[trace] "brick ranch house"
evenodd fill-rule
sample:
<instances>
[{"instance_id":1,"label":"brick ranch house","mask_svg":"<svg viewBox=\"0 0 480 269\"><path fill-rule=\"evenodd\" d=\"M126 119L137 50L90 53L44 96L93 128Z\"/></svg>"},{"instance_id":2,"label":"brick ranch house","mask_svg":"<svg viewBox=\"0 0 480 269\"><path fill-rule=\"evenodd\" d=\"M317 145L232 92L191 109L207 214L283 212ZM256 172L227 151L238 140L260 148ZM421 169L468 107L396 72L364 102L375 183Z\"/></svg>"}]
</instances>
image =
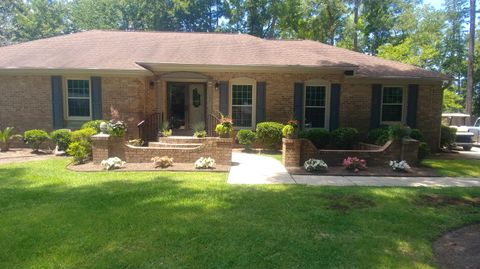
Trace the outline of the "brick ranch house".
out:
<instances>
[{"instance_id":1,"label":"brick ranch house","mask_svg":"<svg viewBox=\"0 0 480 269\"><path fill-rule=\"evenodd\" d=\"M401 123L421 129L432 147L439 144L442 98L442 86L450 77L413 66L391 61L312 41L267 40L244 34L96 31L95 30L33 41L0 48L0 126L14 126L19 132L35 128L50 130L60 128L75 128L85 121L93 119L109 119L111 107L116 108L129 127L128 138L138 137L140 130L147 132L144 125L169 120L180 134L186 133L197 123L202 121L211 132L215 115L219 112L233 117L235 128L255 128L256 123L264 121L285 122L292 118L298 119L304 128L325 128L330 130L340 127L354 127L363 133L382 124ZM144 120L141 129L136 126Z\"/></svg>"}]
</instances>

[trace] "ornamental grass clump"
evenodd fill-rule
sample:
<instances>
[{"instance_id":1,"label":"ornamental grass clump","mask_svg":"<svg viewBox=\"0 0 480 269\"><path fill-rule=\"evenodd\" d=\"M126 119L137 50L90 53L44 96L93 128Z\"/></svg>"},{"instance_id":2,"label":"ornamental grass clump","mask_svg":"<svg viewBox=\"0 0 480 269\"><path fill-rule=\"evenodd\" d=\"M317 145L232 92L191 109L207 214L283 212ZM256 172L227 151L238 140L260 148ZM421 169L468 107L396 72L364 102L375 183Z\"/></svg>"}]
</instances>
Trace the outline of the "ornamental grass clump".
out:
<instances>
[{"instance_id":1,"label":"ornamental grass clump","mask_svg":"<svg viewBox=\"0 0 480 269\"><path fill-rule=\"evenodd\" d=\"M325 172L328 170L328 166L323 160L317 159L308 159L304 164L304 169L309 172Z\"/></svg>"},{"instance_id":2,"label":"ornamental grass clump","mask_svg":"<svg viewBox=\"0 0 480 269\"><path fill-rule=\"evenodd\" d=\"M367 165L366 160L357 158L358 157L347 157L347 158L343 160L343 167L348 170L357 173L361 170L365 170L367 169Z\"/></svg>"},{"instance_id":3,"label":"ornamental grass clump","mask_svg":"<svg viewBox=\"0 0 480 269\"><path fill-rule=\"evenodd\" d=\"M209 157L202 157L198 159L194 164L195 169L211 169L215 167L215 161L213 158Z\"/></svg>"},{"instance_id":4,"label":"ornamental grass clump","mask_svg":"<svg viewBox=\"0 0 480 269\"><path fill-rule=\"evenodd\" d=\"M101 166L106 170L108 171L121 168L125 163L124 161L117 157L111 157L101 162Z\"/></svg>"},{"instance_id":5,"label":"ornamental grass clump","mask_svg":"<svg viewBox=\"0 0 480 269\"><path fill-rule=\"evenodd\" d=\"M408 163L404 160L394 160L389 162L389 166L394 170L392 171L401 172L410 172L411 170L411 168Z\"/></svg>"},{"instance_id":6,"label":"ornamental grass clump","mask_svg":"<svg viewBox=\"0 0 480 269\"><path fill-rule=\"evenodd\" d=\"M172 166L173 166L173 158L167 157L169 156L164 156L160 157L156 156L158 157L154 157L150 160L153 162L155 168L159 168L158 167L162 168L166 168Z\"/></svg>"}]
</instances>

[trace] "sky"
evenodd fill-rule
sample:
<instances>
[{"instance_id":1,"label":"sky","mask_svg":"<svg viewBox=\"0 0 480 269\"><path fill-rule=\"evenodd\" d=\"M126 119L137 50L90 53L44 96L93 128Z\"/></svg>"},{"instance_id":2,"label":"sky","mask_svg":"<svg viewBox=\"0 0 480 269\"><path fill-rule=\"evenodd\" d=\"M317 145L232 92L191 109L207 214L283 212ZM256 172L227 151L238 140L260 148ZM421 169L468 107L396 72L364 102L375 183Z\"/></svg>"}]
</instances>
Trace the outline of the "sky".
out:
<instances>
[{"instance_id":1,"label":"sky","mask_svg":"<svg viewBox=\"0 0 480 269\"><path fill-rule=\"evenodd\" d=\"M437 9L441 8L444 1L445 0L425 0L423 1L426 5L427 3L432 5L433 6Z\"/></svg>"}]
</instances>

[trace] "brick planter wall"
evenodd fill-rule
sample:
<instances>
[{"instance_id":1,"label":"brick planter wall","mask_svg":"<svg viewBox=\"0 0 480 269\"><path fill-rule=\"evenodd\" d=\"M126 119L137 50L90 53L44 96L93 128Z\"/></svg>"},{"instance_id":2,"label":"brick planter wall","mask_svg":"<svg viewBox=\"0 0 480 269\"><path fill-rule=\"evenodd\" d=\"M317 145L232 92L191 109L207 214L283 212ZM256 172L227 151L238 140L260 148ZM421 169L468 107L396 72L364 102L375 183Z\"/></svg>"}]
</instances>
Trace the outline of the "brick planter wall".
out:
<instances>
[{"instance_id":1,"label":"brick planter wall","mask_svg":"<svg viewBox=\"0 0 480 269\"><path fill-rule=\"evenodd\" d=\"M309 140L303 139L283 139L283 154L282 158L283 164L287 167L291 167L302 166L305 161L311 158L322 159L330 166L341 166L343 161L345 158L354 156L366 160L368 166L375 166L388 165L389 160L397 160L401 159L406 161L411 164L417 163L418 146L419 142L412 139L405 139L402 141L390 141L381 147L365 144L361 145L362 149L354 150L318 150Z\"/></svg>"},{"instance_id":2,"label":"brick planter wall","mask_svg":"<svg viewBox=\"0 0 480 269\"><path fill-rule=\"evenodd\" d=\"M93 162L98 163L109 157L118 157L127 162L134 163L150 163L152 157L159 156L159 157L166 156L173 158L176 163L193 163L201 157L211 157L215 160L217 164L226 165L231 165L232 147L232 140L227 138L210 137L200 140L202 144L194 148L166 148L144 147L135 147L130 145L126 145L124 140L110 137L107 135L96 135L92 137L93 146L92 149Z\"/></svg>"}]
</instances>

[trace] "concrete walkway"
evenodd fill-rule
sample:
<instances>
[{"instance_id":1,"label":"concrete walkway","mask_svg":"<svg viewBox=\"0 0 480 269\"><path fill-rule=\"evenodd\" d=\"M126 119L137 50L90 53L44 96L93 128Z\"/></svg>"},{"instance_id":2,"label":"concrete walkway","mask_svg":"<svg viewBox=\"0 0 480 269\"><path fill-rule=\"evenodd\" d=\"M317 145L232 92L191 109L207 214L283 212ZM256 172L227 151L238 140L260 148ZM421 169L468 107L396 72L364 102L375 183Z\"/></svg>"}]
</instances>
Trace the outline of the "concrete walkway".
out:
<instances>
[{"instance_id":1,"label":"concrete walkway","mask_svg":"<svg viewBox=\"0 0 480 269\"><path fill-rule=\"evenodd\" d=\"M233 166L231 167L228 179L228 184L298 184L324 186L388 186L411 187L480 187L480 178L442 177L384 177L362 176L334 176L312 175L290 175L279 161L269 157L254 154L250 154L238 152L233 152L232 155Z\"/></svg>"},{"instance_id":2,"label":"concrete walkway","mask_svg":"<svg viewBox=\"0 0 480 269\"><path fill-rule=\"evenodd\" d=\"M411 187L480 187L480 178L443 177L384 177L362 176L332 176L310 175L292 175L295 182L299 184L323 186L388 186Z\"/></svg>"},{"instance_id":3,"label":"concrete walkway","mask_svg":"<svg viewBox=\"0 0 480 269\"><path fill-rule=\"evenodd\" d=\"M233 164L230 170L228 181L229 184L294 184L295 182L285 168L279 161L272 158L255 154L250 154L238 152L232 152L232 160Z\"/></svg>"}]
</instances>

